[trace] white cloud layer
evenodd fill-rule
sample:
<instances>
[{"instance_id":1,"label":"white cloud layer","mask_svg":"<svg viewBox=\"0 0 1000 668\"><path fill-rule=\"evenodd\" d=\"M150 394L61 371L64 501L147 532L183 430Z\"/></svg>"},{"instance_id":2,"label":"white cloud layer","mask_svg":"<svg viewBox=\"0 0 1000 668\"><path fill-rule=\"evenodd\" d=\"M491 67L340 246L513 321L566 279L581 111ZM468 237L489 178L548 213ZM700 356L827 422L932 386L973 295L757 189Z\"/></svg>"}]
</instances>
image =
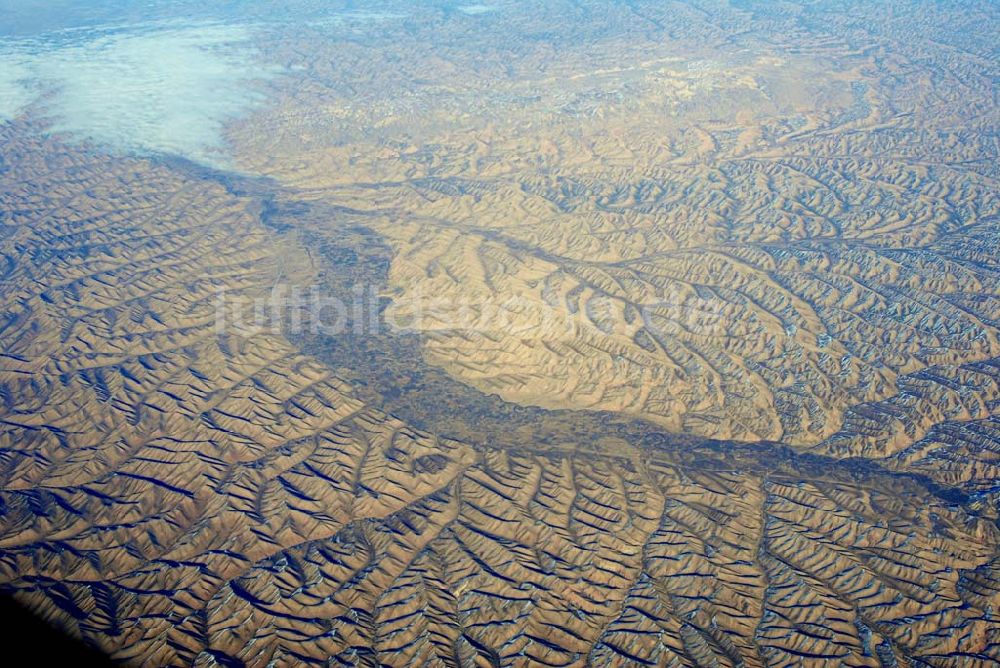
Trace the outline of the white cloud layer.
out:
<instances>
[{"instance_id":1,"label":"white cloud layer","mask_svg":"<svg viewBox=\"0 0 1000 668\"><path fill-rule=\"evenodd\" d=\"M176 27L160 25L127 30L97 32L0 43L0 119L13 119L38 103L38 109L51 119L53 130L120 149L171 153L209 162L221 159L221 131L224 123L246 112L264 97L256 83L274 73L256 63L247 27L215 25Z\"/></svg>"}]
</instances>

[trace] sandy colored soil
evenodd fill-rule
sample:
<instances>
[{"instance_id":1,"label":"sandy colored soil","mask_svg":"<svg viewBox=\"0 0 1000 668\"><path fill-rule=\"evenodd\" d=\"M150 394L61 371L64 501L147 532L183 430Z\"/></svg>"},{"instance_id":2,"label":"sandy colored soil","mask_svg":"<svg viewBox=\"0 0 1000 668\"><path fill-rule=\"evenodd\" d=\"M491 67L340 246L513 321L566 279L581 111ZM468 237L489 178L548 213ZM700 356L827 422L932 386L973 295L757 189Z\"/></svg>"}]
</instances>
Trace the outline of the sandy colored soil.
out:
<instances>
[{"instance_id":1,"label":"sandy colored soil","mask_svg":"<svg viewBox=\"0 0 1000 668\"><path fill-rule=\"evenodd\" d=\"M272 85L268 106L226 130L241 177L174 160L125 156L47 136L28 118L0 127L0 588L54 625L129 665L258 666L991 666L1000 662L1000 487L1000 246L995 45L975 38L999 22L996 8L899 7L888 19L866 3L790 3L755 11L695 3L551 3L523 12L480 18L436 11L365 40L319 26L270 29L260 47L286 74ZM330 335L253 326L252 310L281 286L307 286L342 297L355 283L376 292L378 330ZM573 26L574 40L541 29L559 19ZM232 316L219 328L219 294Z\"/></svg>"}]
</instances>

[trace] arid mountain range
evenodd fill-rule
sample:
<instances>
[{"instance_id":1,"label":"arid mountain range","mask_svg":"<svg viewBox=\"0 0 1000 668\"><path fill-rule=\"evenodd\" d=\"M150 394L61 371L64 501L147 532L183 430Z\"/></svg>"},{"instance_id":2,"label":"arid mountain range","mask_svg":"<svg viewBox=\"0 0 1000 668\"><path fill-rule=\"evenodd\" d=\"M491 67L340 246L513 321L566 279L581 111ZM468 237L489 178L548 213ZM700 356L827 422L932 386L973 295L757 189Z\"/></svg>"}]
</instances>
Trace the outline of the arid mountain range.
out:
<instances>
[{"instance_id":1,"label":"arid mountain range","mask_svg":"<svg viewBox=\"0 0 1000 668\"><path fill-rule=\"evenodd\" d=\"M0 144L0 589L58 629L131 666L990 666L1000 664L1000 176L999 9L993 2L507 1L492 3L224 3L212 9L152 3L151 16L80 14L77 32L13 11L0 59L19 74L1 81Z\"/></svg>"}]
</instances>

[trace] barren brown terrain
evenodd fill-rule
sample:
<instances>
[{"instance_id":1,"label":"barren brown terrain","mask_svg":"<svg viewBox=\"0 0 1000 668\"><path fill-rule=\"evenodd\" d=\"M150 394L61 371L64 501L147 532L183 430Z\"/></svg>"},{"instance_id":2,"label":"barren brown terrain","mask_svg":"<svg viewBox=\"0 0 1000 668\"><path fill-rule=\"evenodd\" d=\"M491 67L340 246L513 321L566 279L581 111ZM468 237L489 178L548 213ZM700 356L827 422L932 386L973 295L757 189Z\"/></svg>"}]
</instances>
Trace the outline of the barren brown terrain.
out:
<instances>
[{"instance_id":1,"label":"barren brown terrain","mask_svg":"<svg viewBox=\"0 0 1000 668\"><path fill-rule=\"evenodd\" d=\"M0 589L59 629L126 664L176 666L987 666L1000 664L1000 225L997 7L986 2L913 3L600 2L380 5L365 15L346 2L337 20L277 21L256 28L259 57L279 75L262 86L266 101L224 125L230 169L108 146L54 132L32 111L0 126ZM310 299L345 302L336 332L311 326Z\"/></svg>"},{"instance_id":2,"label":"barren brown terrain","mask_svg":"<svg viewBox=\"0 0 1000 668\"><path fill-rule=\"evenodd\" d=\"M537 42L470 57L466 50L425 37L394 36L373 46L302 36L309 48L274 54L304 79L285 96L281 112L237 132L245 165L301 190L302 196L364 211L395 252L390 275L395 319L424 333L424 357L462 381L511 401L550 408L606 410L645 418L674 431L724 439L777 440L838 456L889 456L919 439L937 421L987 417L997 398L994 376L966 368L998 358L997 230L995 64L987 52L963 51L931 39L914 40L913 26L891 25L902 34L865 30L819 8L786 13L664 7L650 5L579 14L605 29L581 44ZM934 376L971 373L956 383L992 384L970 403ZM529 29L508 16L496 29L516 33ZM903 399L918 384L923 404Z\"/></svg>"}]
</instances>

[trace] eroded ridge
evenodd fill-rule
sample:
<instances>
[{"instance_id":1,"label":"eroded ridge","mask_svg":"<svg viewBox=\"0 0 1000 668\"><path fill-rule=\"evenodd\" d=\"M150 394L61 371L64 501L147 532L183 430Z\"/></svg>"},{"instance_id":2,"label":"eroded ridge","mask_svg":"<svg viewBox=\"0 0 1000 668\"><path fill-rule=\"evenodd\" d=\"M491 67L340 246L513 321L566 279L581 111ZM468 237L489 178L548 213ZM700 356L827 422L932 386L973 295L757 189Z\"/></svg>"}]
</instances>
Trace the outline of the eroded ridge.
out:
<instances>
[{"instance_id":1,"label":"eroded ridge","mask_svg":"<svg viewBox=\"0 0 1000 668\"><path fill-rule=\"evenodd\" d=\"M0 583L31 608L122 661L139 665L801 665L988 665L998 660L996 526L958 506L946 504L909 479L882 474L855 477L835 469L807 477L734 470L688 460L683 452L644 452L623 443L618 452L588 456L476 447L421 431L361 401L325 365L300 353L278 333L214 327L211 296L220 289L248 298L268 292L279 274L313 272L294 235L278 237L259 222L260 204L214 183L147 161L99 156L34 138L23 126L5 129L2 179L4 279L0 521Z\"/></svg>"},{"instance_id":2,"label":"eroded ridge","mask_svg":"<svg viewBox=\"0 0 1000 668\"><path fill-rule=\"evenodd\" d=\"M235 131L243 164L301 190L304 196L366 211L394 249L392 314L425 336L424 357L464 382L523 405L603 410L643 417L669 429L718 439L776 440L840 457L887 457L915 443L940 421L985 419L996 411L995 362L1000 354L997 246L996 31L1000 18L992 3L949 3L933 10L903 1L884 11L865 3L670 3L551 2L540 8L508 8L477 18L432 12L403 26L388 22L383 36L360 41L317 30L296 36L309 49L274 48L273 56L302 78L280 93L279 113L262 113Z\"/></svg>"}]
</instances>

